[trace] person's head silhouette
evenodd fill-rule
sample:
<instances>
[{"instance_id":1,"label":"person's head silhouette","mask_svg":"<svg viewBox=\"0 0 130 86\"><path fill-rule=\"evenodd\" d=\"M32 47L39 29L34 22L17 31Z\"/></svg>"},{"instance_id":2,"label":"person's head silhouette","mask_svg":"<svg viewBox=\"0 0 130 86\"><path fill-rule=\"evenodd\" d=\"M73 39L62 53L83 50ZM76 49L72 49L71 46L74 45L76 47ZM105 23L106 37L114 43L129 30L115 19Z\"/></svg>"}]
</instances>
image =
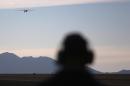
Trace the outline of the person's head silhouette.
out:
<instances>
[{"instance_id":1,"label":"person's head silhouette","mask_svg":"<svg viewBox=\"0 0 130 86\"><path fill-rule=\"evenodd\" d=\"M85 40L84 36L83 38L81 34L77 33L72 33L68 35L67 35L64 40L63 43L62 48L58 53L58 62L64 67L68 68L72 67L71 68L83 67L86 65L84 64L89 64L93 62L93 56L94 58L93 52L89 49L89 45L87 40Z\"/></svg>"},{"instance_id":2,"label":"person's head silhouette","mask_svg":"<svg viewBox=\"0 0 130 86\"><path fill-rule=\"evenodd\" d=\"M96 81L96 80L91 74L89 70L89 67L86 67L86 64L91 64L93 62L94 56L94 55L91 49L90 49L88 41L80 34L78 33L72 33L68 35L67 35L64 40L63 43L62 47L58 53L57 59L58 57L58 63L62 66L61 70L57 72L55 76L42 85L43 86L55 86L53 85L60 86L64 85L66 86L73 85L73 86L77 85L90 86L105 86L103 85Z\"/></svg>"}]
</instances>

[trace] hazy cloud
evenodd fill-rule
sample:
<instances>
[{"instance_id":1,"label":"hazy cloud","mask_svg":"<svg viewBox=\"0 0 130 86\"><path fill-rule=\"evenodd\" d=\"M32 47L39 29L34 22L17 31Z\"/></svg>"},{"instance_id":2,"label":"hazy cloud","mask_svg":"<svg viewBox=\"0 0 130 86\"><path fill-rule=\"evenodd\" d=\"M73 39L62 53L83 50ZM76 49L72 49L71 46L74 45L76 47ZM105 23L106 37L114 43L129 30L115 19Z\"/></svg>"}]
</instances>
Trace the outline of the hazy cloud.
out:
<instances>
[{"instance_id":1,"label":"hazy cloud","mask_svg":"<svg viewBox=\"0 0 130 86\"><path fill-rule=\"evenodd\" d=\"M96 46L95 48L94 46L94 51L96 58L101 58L105 60L106 58L106 60L115 58L115 59L119 58L117 59L121 58L122 59L130 57L130 52L129 54L130 48L128 47L121 47L107 46ZM20 56L48 56L53 58L54 60L56 55L56 54L58 50L58 48L45 48L43 49L0 49L0 53L7 52L7 51L10 52L18 54ZM110 58L107 58L108 57ZM101 59L100 60L101 62Z\"/></svg>"},{"instance_id":2,"label":"hazy cloud","mask_svg":"<svg viewBox=\"0 0 130 86\"><path fill-rule=\"evenodd\" d=\"M94 68L98 70L101 70L103 72L107 72L120 71L122 69L130 69L129 62L130 64L130 55L129 50L130 52L130 47L122 47L106 46L97 46L93 49L95 49L96 58L94 59L96 59L93 65L91 66Z\"/></svg>"},{"instance_id":3,"label":"hazy cloud","mask_svg":"<svg viewBox=\"0 0 130 86\"><path fill-rule=\"evenodd\" d=\"M0 0L0 8L17 8L30 7L34 7L45 6L49 6L64 5L75 4L90 3L106 2L111 2L120 1L118 2L123 1L128 1L126 0Z\"/></svg>"},{"instance_id":4,"label":"hazy cloud","mask_svg":"<svg viewBox=\"0 0 130 86\"><path fill-rule=\"evenodd\" d=\"M126 57L130 57L130 52L129 54L130 48L128 47L121 47L107 46L97 46L99 47L95 47L95 52L97 57L113 57L111 58L116 57L122 57L120 58Z\"/></svg>"},{"instance_id":5,"label":"hazy cloud","mask_svg":"<svg viewBox=\"0 0 130 86\"><path fill-rule=\"evenodd\" d=\"M45 48L43 49L3 49L1 50L0 48L0 53L9 52L14 53L22 57L25 56L36 56L34 57L43 56L47 56L52 58L55 59L54 57L55 57L57 49L53 48Z\"/></svg>"}]
</instances>

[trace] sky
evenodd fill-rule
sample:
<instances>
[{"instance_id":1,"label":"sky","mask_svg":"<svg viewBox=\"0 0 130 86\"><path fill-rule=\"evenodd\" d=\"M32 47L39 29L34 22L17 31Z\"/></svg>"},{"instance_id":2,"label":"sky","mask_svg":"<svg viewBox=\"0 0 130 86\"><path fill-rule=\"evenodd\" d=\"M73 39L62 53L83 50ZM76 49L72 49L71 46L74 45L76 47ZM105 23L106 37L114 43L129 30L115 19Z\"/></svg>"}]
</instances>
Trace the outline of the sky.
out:
<instances>
[{"instance_id":1,"label":"sky","mask_svg":"<svg viewBox=\"0 0 130 86\"><path fill-rule=\"evenodd\" d=\"M110 2L120 2L129 1L127 0L0 0L0 8L16 8L31 7L35 7L42 6L46 7L51 6L55 6L70 5L76 4L91 3L95 3Z\"/></svg>"},{"instance_id":2,"label":"sky","mask_svg":"<svg viewBox=\"0 0 130 86\"><path fill-rule=\"evenodd\" d=\"M130 1L128 0L72 0L62 0L64 1L55 0L55 2L51 1L41 0L19 0L19 2L16 0L0 0L0 53L7 52L11 52L15 53L20 56L48 56L55 59L57 50L61 47L61 43L66 34L70 32L77 31L81 32L89 41L93 50L95 51L95 63L91 66L94 68L100 71L107 72L120 71L118 70L125 69L130 69L130 34ZM22 10L24 8L28 8L32 10L27 13L18 10Z\"/></svg>"}]
</instances>

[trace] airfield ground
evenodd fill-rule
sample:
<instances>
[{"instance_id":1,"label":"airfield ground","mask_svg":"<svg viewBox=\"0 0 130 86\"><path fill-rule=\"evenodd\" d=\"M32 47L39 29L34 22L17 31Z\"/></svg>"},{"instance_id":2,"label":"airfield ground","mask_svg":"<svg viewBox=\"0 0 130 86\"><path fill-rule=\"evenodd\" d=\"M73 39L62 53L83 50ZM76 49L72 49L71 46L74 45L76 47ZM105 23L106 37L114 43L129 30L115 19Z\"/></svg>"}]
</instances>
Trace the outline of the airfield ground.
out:
<instances>
[{"instance_id":1,"label":"airfield ground","mask_svg":"<svg viewBox=\"0 0 130 86\"><path fill-rule=\"evenodd\" d=\"M37 86L40 82L45 80L51 77L53 77L53 75L43 74L0 74L0 86ZM130 86L130 75L124 74L125 75L113 74L98 74L100 75L95 75L95 78L103 83L107 84L109 86Z\"/></svg>"}]
</instances>

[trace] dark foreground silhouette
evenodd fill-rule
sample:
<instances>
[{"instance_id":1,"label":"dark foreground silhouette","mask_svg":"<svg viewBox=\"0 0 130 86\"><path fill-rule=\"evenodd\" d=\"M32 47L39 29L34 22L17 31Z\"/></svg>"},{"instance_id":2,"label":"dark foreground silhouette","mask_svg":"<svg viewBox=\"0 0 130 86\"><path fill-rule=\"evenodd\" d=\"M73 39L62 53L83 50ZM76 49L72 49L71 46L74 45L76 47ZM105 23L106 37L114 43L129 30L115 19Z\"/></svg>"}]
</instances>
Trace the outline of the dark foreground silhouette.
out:
<instances>
[{"instance_id":1,"label":"dark foreground silhouette","mask_svg":"<svg viewBox=\"0 0 130 86\"><path fill-rule=\"evenodd\" d=\"M57 57L58 59L58 65L59 63L62 67L57 73L54 77L42 83L40 86L64 86L62 85L70 86L74 86L76 85L81 86L79 85L86 86L105 86L95 80L89 71L88 67L85 66L88 65L92 63L94 58L94 55L92 50L90 49L88 41L85 40L81 35L77 33L72 33L74 34L70 34L64 39L62 48L60 50L58 53Z\"/></svg>"}]
</instances>

